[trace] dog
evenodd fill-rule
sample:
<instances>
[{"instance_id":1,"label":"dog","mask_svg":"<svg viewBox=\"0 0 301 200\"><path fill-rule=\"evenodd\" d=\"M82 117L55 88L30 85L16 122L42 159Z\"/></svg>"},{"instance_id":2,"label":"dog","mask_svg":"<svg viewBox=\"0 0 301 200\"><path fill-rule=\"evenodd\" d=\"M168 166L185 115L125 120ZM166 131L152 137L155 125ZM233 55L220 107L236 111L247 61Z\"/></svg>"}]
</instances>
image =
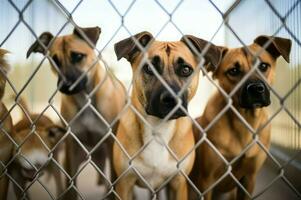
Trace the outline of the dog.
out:
<instances>
[{"instance_id":1,"label":"dog","mask_svg":"<svg viewBox=\"0 0 301 200\"><path fill-rule=\"evenodd\" d=\"M132 170L127 171L128 168L133 166L141 175L149 185L147 186L151 190L158 189L170 176L174 176L168 185L169 194L168 195L169 199L183 200L188 199L187 194L187 185L185 177L181 174L177 172L178 167L187 175L190 173L193 165L195 154L193 150L194 140L191 121L186 115L187 107L188 103L195 94L198 86L198 76L200 69L198 65L201 59L198 54L205 48L208 42L199 38L189 35L184 36L180 41L172 42L164 42L155 40L151 33L147 32L141 32L129 38L127 38L115 44L114 48L118 60L125 58L131 63L133 74L133 85L131 98L131 102L133 106L139 114L136 114L130 107L121 117L116 136L126 153L121 148L117 142L114 143L113 150L113 156L114 168L117 176L122 176L116 184L116 191L120 198L124 200L128 200L133 199L133 188L136 184L142 187L146 187L146 183ZM204 56L206 66L218 63L222 53L213 45L209 45L209 50ZM176 160L164 145L168 145L176 156L178 160L184 159L179 166ZM141 46L145 48L147 57L150 63L143 63L144 53L140 50ZM155 71L164 80L172 92L168 90L155 74ZM135 155L146 144L146 148L139 153L133 160L129 160L128 155L131 157ZM156 128L153 130L144 123L144 119L150 126Z\"/></svg>"},{"instance_id":2,"label":"dog","mask_svg":"<svg viewBox=\"0 0 301 200\"><path fill-rule=\"evenodd\" d=\"M22 191L26 188L26 184L31 182L39 175L45 171L47 171L49 175L53 175L55 181L58 197L63 191L61 175L54 165L51 161L48 164L49 156L49 151L55 147L66 132L66 129L56 124L47 116L38 114L30 113L25 101L20 96L18 100L27 114L23 113L22 119L14 125L13 138L18 145L21 145L19 149L15 145L13 152L15 159L9 170L10 174L18 185L14 184L14 189L17 199L21 199L24 192L27 200L29 197L27 192ZM53 159L58 160L58 154L60 149L56 148L53 154ZM33 123L30 123L29 116ZM35 129L33 129L33 124L35 125Z\"/></svg>"},{"instance_id":3,"label":"dog","mask_svg":"<svg viewBox=\"0 0 301 200\"><path fill-rule=\"evenodd\" d=\"M6 75L9 69L9 65L4 58L8 51L0 48L0 103L0 121L1 125L0 134L0 199L3 200L7 199L9 181L8 176L4 173L6 173L6 167L8 163L12 157L13 146L13 142L10 137L13 133L13 126L11 117L2 101L5 91L6 79Z\"/></svg>"},{"instance_id":4,"label":"dog","mask_svg":"<svg viewBox=\"0 0 301 200\"><path fill-rule=\"evenodd\" d=\"M262 35L257 37L250 46L230 49L225 47L219 47L223 53L222 61L216 70L212 69L213 74L213 78L217 80L222 89L229 94L237 85L241 80L255 65L256 55L258 55L259 62L257 70L253 72L235 93L232 97L232 104L234 107L244 119L256 132L256 136L252 134L244 124L232 110L227 110L206 133L206 136L223 156L224 158L230 162L242 153L243 153L232 165L231 172L251 196L255 186L256 176L261 168L266 158L266 153L256 144L250 147L244 152L245 148L252 143L253 139L257 139L268 149L270 145L270 140L271 130L270 125L265 125L268 119L267 107L270 105L270 93L268 85L272 85L275 74L276 60L281 55L288 63L291 46L291 40L283 38ZM190 177L201 192L206 192L204 195L206 200L210 200L214 197L230 191L230 197L238 200L249 199L248 195L234 181L229 175L227 176L211 190L207 191L229 169L220 157L207 142L203 142L196 150L196 160ZM227 104L227 100L223 96L221 92L217 92L208 102L202 116L197 118L197 122L205 129ZM196 140L203 138L198 128L194 129ZM191 195L191 199L196 199L196 193ZM261 72L262 76L257 72Z\"/></svg>"},{"instance_id":5,"label":"dog","mask_svg":"<svg viewBox=\"0 0 301 200\"><path fill-rule=\"evenodd\" d=\"M42 33L39 38L29 49L27 53L27 57L33 52L43 53L45 55L46 51L40 43L49 48L50 60L53 69L58 68L61 73L58 74L58 87L62 95L61 110L61 114L71 127L72 132L88 150L93 150L92 155L92 159L99 169L104 173L106 159L109 158L111 162L113 141L111 137L103 138L111 132L115 133L115 128L114 123L117 124L115 119L122 110L126 102L126 96L125 89L121 82L116 78L97 61L97 57L92 46L96 45L101 31L99 27L92 27L84 28L76 27L72 34L58 37L54 37L51 33L47 32ZM71 177L75 176L80 164L89 157L85 152L72 137L68 137L66 143L66 171ZM66 195L69 199L75 200L76 196L76 191L72 191ZM98 142L103 139L104 143L96 147ZM111 178L113 181L114 175L111 169ZM99 180L99 185L102 181L102 176ZM90 102L91 105L83 109ZM87 94L92 95L89 99ZM71 184L67 180L67 185ZM114 128L108 127L108 124Z\"/></svg>"}]
</instances>

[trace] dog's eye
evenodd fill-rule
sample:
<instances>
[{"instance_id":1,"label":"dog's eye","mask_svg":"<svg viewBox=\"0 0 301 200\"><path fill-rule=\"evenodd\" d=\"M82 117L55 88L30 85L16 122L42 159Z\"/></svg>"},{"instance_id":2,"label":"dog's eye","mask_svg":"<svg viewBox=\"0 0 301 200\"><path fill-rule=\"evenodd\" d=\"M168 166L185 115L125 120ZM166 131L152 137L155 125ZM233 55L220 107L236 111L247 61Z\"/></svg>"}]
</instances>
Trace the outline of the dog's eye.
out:
<instances>
[{"instance_id":1,"label":"dog's eye","mask_svg":"<svg viewBox=\"0 0 301 200\"><path fill-rule=\"evenodd\" d=\"M72 52L71 53L71 61L72 63L76 63L81 62L85 55L80 53Z\"/></svg>"},{"instance_id":2,"label":"dog's eye","mask_svg":"<svg viewBox=\"0 0 301 200\"><path fill-rule=\"evenodd\" d=\"M258 67L261 72L266 72L268 69L270 65L267 63L261 62L263 63L260 63Z\"/></svg>"},{"instance_id":3,"label":"dog's eye","mask_svg":"<svg viewBox=\"0 0 301 200\"><path fill-rule=\"evenodd\" d=\"M51 138L55 138L56 134L54 131L50 130L48 133L48 136Z\"/></svg>"},{"instance_id":4,"label":"dog's eye","mask_svg":"<svg viewBox=\"0 0 301 200\"><path fill-rule=\"evenodd\" d=\"M150 75L154 75L154 73L151 67L152 66L150 66L147 64L146 63L143 67L143 71L147 74Z\"/></svg>"},{"instance_id":5,"label":"dog's eye","mask_svg":"<svg viewBox=\"0 0 301 200\"><path fill-rule=\"evenodd\" d=\"M183 77L187 77L189 76L193 73L193 69L189 66L187 65L183 65L183 67L182 65L178 71L178 75Z\"/></svg>"},{"instance_id":6,"label":"dog's eye","mask_svg":"<svg viewBox=\"0 0 301 200\"><path fill-rule=\"evenodd\" d=\"M241 74L241 72L239 68L237 67L235 67L230 69L227 71L227 75L228 74L231 76L237 76Z\"/></svg>"}]
</instances>

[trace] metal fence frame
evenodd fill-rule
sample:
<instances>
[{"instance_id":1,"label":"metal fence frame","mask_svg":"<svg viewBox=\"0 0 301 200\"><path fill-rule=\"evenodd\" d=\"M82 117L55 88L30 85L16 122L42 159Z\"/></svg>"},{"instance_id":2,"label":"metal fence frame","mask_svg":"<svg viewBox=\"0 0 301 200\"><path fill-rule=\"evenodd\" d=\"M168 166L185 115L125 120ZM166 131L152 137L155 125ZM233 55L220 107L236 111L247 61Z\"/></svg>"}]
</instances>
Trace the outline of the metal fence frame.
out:
<instances>
[{"instance_id":1,"label":"metal fence frame","mask_svg":"<svg viewBox=\"0 0 301 200\"><path fill-rule=\"evenodd\" d=\"M198 66L203 72L208 80L220 91L227 100L227 104L224 108L207 127L201 127L189 114L187 110L183 107L179 98L186 88L188 83L181 90L180 94L175 94L165 81L155 69L152 64L147 58L146 49L142 47L136 39L132 37L136 44L144 54L143 61L140 68L147 62L153 70L155 75L173 96L179 100L177 106L165 117L164 122L179 108L183 110L202 134L201 138L189 152L189 153L179 160L169 146L160 137L155 137L147 142L134 156L129 156L115 136L112 131L113 126L124 112L119 113L116 119L110 124L106 122L109 131L103 139L90 151L80 142L72 131L70 126L73 120L69 123L61 116L60 112L53 104L54 98L58 91L57 89L48 100L48 104L41 113L41 116L49 108L54 110L67 128L67 132L53 149L49 149L40 136L37 134L35 124L38 119L33 121L20 103L19 99L25 89L39 70L46 58L55 66L57 66L49 55L48 47L44 46L40 40L39 42L46 49L46 54L19 92L15 87L13 82L6 77L9 85L13 90L16 96L16 100L13 106L9 109L8 114L18 105L25 113L32 124L32 131L22 144L18 145L14 140L3 128L1 122L1 130L8 137L18 150L8 163L0 163L6 170L0 174L0 178L7 176L13 184L17 185L24 193L23 199L25 194L32 185L36 181L42 186L52 199L60 199L63 193L57 198L47 189L47 185L39 180L40 173L44 168L36 169L37 173L34 180L25 188L21 188L9 173L7 169L18 155L21 156L20 149L32 133L38 136L45 147L49 152L49 158L48 162L53 162L70 182L70 186L65 192L71 188L77 191L80 198L85 199L73 182L86 166L90 164L94 167L97 172L106 177L105 173L100 170L92 160L91 155L108 137L113 137L116 142L128 157L130 162L136 158L153 140L160 140L172 156L178 163L178 168L176 172L165 181L161 186L156 189L152 188L135 167L131 164L129 168L111 184L108 178L105 180L110 183L111 187L110 193L117 195L113 187L129 170L133 170L150 190L154 199L158 198L157 194L176 174L180 173L186 178L188 183L197 193L200 198L205 194L212 189L227 176L231 176L238 186L251 198L256 198L268 190L274 182L281 179L301 198L300 192L288 179L284 174L285 170L284 168L298 156L300 152L284 164L280 164L264 145L259 141L257 133L267 126L277 115L281 111L285 111L299 128L301 127L301 122L293 116L284 103L287 99L301 83L301 77L284 96L279 95L273 87L269 86L270 91L278 98L281 103L281 107L271 116L264 126L255 131L239 113L233 105L231 98L251 75L254 71L260 74L262 79L267 80L256 67L260 64L258 57L253 67L236 86L229 95L217 84L213 81L210 75L202 68L203 62L199 62ZM235 177L232 172L232 164L254 145L258 145L277 166L279 169L279 174L268 185L255 195L249 194L239 181ZM208 138L206 133L220 118L228 110L232 110L253 136L254 140L234 159L228 162ZM189 155L193 151L204 142L207 143L223 161L227 167L226 172L210 187L202 193L198 190L185 172L179 166ZM86 153L88 157L73 177L69 176L60 163L53 159L53 152L59 144L63 143L67 136L72 136ZM99 50L93 45L82 31L78 29L87 41L95 50L98 58L90 67L71 87L74 87L84 76L90 70L94 67L97 62L101 61L107 70L109 66L102 57L102 51L106 47L122 28L127 31L128 35L133 35L125 25L123 20L137 0L133 0L124 13L121 13L116 7L113 1L107 0L120 18L121 24L113 34L103 49ZM286 20L301 1L297 0L284 16L279 13L270 0L263 0L281 21L282 24L273 35L275 35L283 28L288 32L298 46L301 47L301 41L289 28L286 24ZM216 5L213 0L208 0L211 4L219 13L223 19L223 22L216 31L214 35L225 25L242 45L246 47L246 45L230 25L228 21L230 14L241 2L241 0L236 0L229 8L226 12L221 11ZM23 23L35 38L39 39L35 32L31 27L23 18L23 14L34 0L29 0L21 10L12 0L7 0L11 5L19 14L19 19L13 28L0 44L0 48L13 33L21 22ZM83 1L79 1L70 13L58 0L52 0L52 3L59 8L66 18L66 22L55 36L58 36L69 23L76 27L77 26L72 17L73 14ZM168 24L172 24L183 36L184 34L173 20L172 16L185 0L180 0L173 10L170 13L158 0L153 1L170 17L155 36L158 36ZM76 118L88 107L92 109L100 118L103 122L105 120L93 105L91 99L97 88L102 86L103 81L90 93L86 95L87 103L74 118ZM132 105L128 89L127 103L123 109L131 108L135 113L151 130L156 131L156 127L152 127ZM210 46L209 42L206 47L199 57L202 58ZM56 67L56 71L63 76L58 67ZM273 41L271 41L263 47L265 48ZM249 51L256 58L261 52L254 55ZM1 73L6 75L1 69ZM190 77L196 76L196 73ZM195 48L190 44L191 48Z\"/></svg>"}]
</instances>

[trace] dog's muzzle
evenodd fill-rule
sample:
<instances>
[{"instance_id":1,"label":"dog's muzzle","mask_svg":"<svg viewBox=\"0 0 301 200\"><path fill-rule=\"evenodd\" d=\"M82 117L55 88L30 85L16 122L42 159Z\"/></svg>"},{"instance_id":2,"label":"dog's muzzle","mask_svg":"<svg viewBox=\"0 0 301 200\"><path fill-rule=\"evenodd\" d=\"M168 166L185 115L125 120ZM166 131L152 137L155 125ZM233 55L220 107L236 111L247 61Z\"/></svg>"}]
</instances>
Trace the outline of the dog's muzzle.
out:
<instances>
[{"instance_id":1,"label":"dog's muzzle","mask_svg":"<svg viewBox=\"0 0 301 200\"><path fill-rule=\"evenodd\" d=\"M62 80L61 78L58 79L58 83L57 84L60 92L61 92L67 95L71 95L76 94L82 91L86 88L87 81L87 77L86 76L71 89L71 87L77 80L80 76L75 77L73 76L66 76L66 80Z\"/></svg>"},{"instance_id":2,"label":"dog's muzzle","mask_svg":"<svg viewBox=\"0 0 301 200\"><path fill-rule=\"evenodd\" d=\"M271 102L270 99L270 93L268 88L265 83L261 80L249 80L242 86L241 90L239 102L241 107L244 108L248 109L259 108L269 106Z\"/></svg>"},{"instance_id":3,"label":"dog's muzzle","mask_svg":"<svg viewBox=\"0 0 301 200\"><path fill-rule=\"evenodd\" d=\"M169 116L168 120L175 119L185 116L186 116L185 112L179 107L181 104L181 107L187 110L187 96L186 92L181 96L180 97L176 97L169 92L164 86L162 86L156 91L151 93L150 97L149 95L148 103L145 110L147 114L155 116L162 119L166 117L167 115L171 113L170 118ZM170 88L174 91L175 95L179 93L180 89L178 86L175 86L171 85ZM180 105L178 105L180 101L182 101Z\"/></svg>"}]
</instances>

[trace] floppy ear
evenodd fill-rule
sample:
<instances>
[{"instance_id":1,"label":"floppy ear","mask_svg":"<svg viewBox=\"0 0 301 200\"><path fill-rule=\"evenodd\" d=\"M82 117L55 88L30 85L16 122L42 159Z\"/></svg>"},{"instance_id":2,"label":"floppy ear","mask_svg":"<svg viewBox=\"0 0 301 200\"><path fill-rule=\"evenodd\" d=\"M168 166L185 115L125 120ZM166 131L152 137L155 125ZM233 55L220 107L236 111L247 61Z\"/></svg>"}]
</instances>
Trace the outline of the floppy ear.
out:
<instances>
[{"instance_id":1,"label":"floppy ear","mask_svg":"<svg viewBox=\"0 0 301 200\"><path fill-rule=\"evenodd\" d=\"M266 47L266 51L270 53L275 59L279 57L281 55L289 64L290 60L289 57L291 49L292 43L293 42L289 39L279 37L275 37L271 36L261 35L262 36L258 36L253 42L263 47L267 43L270 41L272 42Z\"/></svg>"},{"instance_id":2,"label":"floppy ear","mask_svg":"<svg viewBox=\"0 0 301 200\"><path fill-rule=\"evenodd\" d=\"M182 43L183 41L193 53L198 56L198 55L202 54L206 47L207 48L208 48L204 55L205 61L205 66L207 71L215 71L219 65L221 61L223 56L227 50L227 48L225 47L217 46L208 41L202 39L194 36L192 35L184 35L181 39Z\"/></svg>"},{"instance_id":3,"label":"floppy ear","mask_svg":"<svg viewBox=\"0 0 301 200\"><path fill-rule=\"evenodd\" d=\"M10 52L8 51L0 48L0 69L1 67L0 76L0 100L2 99L5 91L6 79L6 75L8 72L10 68L9 64L7 62L4 57L5 57L6 54Z\"/></svg>"},{"instance_id":4,"label":"floppy ear","mask_svg":"<svg viewBox=\"0 0 301 200\"><path fill-rule=\"evenodd\" d=\"M0 48L0 58L1 58L6 54L10 52L4 49Z\"/></svg>"},{"instance_id":5,"label":"floppy ear","mask_svg":"<svg viewBox=\"0 0 301 200\"><path fill-rule=\"evenodd\" d=\"M48 46L50 42L53 38L53 35L49 32L45 32L43 33L39 36L38 40L35 41L30 47L27 52L26 57L27 59L33 51L34 53L38 52L44 54L45 54L45 50L47 50L39 43L42 43L45 47L49 47Z\"/></svg>"},{"instance_id":6,"label":"floppy ear","mask_svg":"<svg viewBox=\"0 0 301 200\"><path fill-rule=\"evenodd\" d=\"M9 65L4 58L4 56L8 53L10 52L8 51L0 48L0 66L5 73L7 73L9 70Z\"/></svg>"},{"instance_id":7,"label":"floppy ear","mask_svg":"<svg viewBox=\"0 0 301 200\"><path fill-rule=\"evenodd\" d=\"M122 58L126 58L130 63L134 57L137 54L135 53L141 52L141 49L136 45L135 41L136 39L138 43L139 42L142 47L146 47L154 38L151 33L145 31L120 41L114 45L114 49L117 56L118 61L119 60Z\"/></svg>"},{"instance_id":8,"label":"floppy ear","mask_svg":"<svg viewBox=\"0 0 301 200\"><path fill-rule=\"evenodd\" d=\"M84 38L84 34L95 46L99 38L101 31L100 27L96 26L97 27L86 27L88 28L76 27L74 29L73 34L86 41L85 36ZM84 33L81 33L82 32Z\"/></svg>"}]
</instances>

